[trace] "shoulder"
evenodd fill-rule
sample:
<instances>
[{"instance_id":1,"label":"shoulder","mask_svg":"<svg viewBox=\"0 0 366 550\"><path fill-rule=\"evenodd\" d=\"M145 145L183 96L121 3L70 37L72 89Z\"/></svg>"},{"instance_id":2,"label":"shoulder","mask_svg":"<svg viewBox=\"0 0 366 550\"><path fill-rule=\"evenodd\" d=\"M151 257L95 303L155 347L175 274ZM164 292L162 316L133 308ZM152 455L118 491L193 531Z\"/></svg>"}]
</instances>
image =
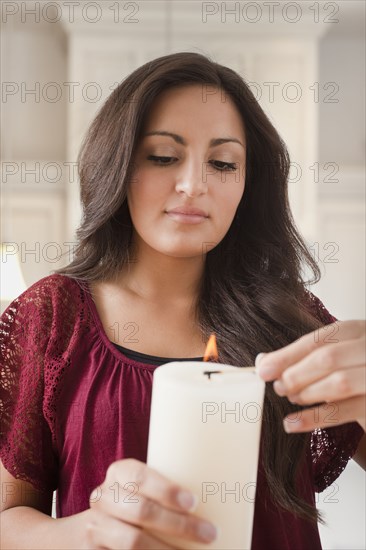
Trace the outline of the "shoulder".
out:
<instances>
[{"instance_id":1,"label":"shoulder","mask_svg":"<svg viewBox=\"0 0 366 550\"><path fill-rule=\"evenodd\" d=\"M66 276L57 274L53 274L45 277L37 281L29 287L13 301L11 305L17 308L27 306L29 309L33 307L37 309L50 307L55 308L67 299L76 304L80 301L82 290L82 283L76 280Z\"/></svg>"},{"instance_id":2,"label":"shoulder","mask_svg":"<svg viewBox=\"0 0 366 550\"><path fill-rule=\"evenodd\" d=\"M49 336L54 331L63 331L65 326L72 324L80 316L80 312L83 307L83 297L82 284L77 280L58 274L53 274L39 280L27 288L24 292L14 299L1 315L0 324L1 337L9 336L10 332L14 335L21 334L35 337L36 334Z\"/></svg>"},{"instance_id":3,"label":"shoulder","mask_svg":"<svg viewBox=\"0 0 366 550\"><path fill-rule=\"evenodd\" d=\"M77 296L82 286L80 281L64 275L57 274L53 274L42 278L30 286L29 286L27 290L21 294L19 298L23 297L26 298L31 296L34 297L38 295L41 296L52 298L61 294L68 294Z\"/></svg>"},{"instance_id":4,"label":"shoulder","mask_svg":"<svg viewBox=\"0 0 366 550\"><path fill-rule=\"evenodd\" d=\"M319 297L318 297L306 288L304 288L303 301L304 305L311 315L323 324L325 325L330 324L338 320L332 314L328 310L324 304Z\"/></svg>"}]
</instances>

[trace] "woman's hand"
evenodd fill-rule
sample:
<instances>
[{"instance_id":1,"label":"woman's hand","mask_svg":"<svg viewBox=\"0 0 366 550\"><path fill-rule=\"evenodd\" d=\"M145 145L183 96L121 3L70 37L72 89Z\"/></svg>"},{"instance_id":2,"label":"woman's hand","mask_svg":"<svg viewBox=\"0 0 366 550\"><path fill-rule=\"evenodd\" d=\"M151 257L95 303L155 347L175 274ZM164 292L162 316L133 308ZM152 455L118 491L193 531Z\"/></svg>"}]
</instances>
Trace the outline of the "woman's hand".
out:
<instances>
[{"instance_id":1,"label":"woman's hand","mask_svg":"<svg viewBox=\"0 0 366 550\"><path fill-rule=\"evenodd\" d=\"M194 508L196 503L192 494L172 482L144 463L134 459L123 459L112 463L107 471L105 480L102 485L94 490L90 497L91 513L89 517L93 525L88 525L86 537L92 548L115 549L171 549L171 546L155 537L156 531L201 543L211 542L215 537L214 533L215 529L210 523L190 513ZM149 529L154 530L155 534L148 533Z\"/></svg>"},{"instance_id":2,"label":"woman's hand","mask_svg":"<svg viewBox=\"0 0 366 550\"><path fill-rule=\"evenodd\" d=\"M274 389L278 395L287 397L291 402L301 405L314 405L314 407L288 415L284 421L284 427L287 432L305 432L350 422L357 421L366 431L366 342L365 338L366 321L338 321L309 333L284 348L257 357L256 364L259 376L266 381L275 380Z\"/></svg>"}]
</instances>

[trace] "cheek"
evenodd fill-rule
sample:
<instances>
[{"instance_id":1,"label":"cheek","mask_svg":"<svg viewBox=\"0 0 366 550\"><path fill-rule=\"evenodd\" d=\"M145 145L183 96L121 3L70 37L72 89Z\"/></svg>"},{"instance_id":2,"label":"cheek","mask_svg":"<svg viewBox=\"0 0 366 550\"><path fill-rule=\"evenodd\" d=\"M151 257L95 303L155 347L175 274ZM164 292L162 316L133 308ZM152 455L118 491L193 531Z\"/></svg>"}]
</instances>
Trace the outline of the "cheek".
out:
<instances>
[{"instance_id":1,"label":"cheek","mask_svg":"<svg viewBox=\"0 0 366 550\"><path fill-rule=\"evenodd\" d=\"M154 176L147 174L146 175L141 171L134 179L129 188L127 194L127 200L131 210L142 213L147 207L151 209L152 206L157 206L160 199L163 199L165 190L164 180L155 178Z\"/></svg>"},{"instance_id":2,"label":"cheek","mask_svg":"<svg viewBox=\"0 0 366 550\"><path fill-rule=\"evenodd\" d=\"M237 184L231 185L230 184L225 188L224 186L218 189L214 200L216 211L219 214L223 224L231 223L235 215L240 202L244 193L244 184L235 183Z\"/></svg>"}]
</instances>

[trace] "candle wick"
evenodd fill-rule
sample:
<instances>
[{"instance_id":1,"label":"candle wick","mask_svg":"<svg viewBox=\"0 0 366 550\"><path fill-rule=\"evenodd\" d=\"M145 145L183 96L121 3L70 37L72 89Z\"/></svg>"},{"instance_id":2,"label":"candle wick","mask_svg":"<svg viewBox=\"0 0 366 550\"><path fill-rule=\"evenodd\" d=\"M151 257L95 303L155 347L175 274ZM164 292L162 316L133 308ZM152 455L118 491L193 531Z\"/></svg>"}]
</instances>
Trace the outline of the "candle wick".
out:
<instances>
[{"instance_id":1,"label":"candle wick","mask_svg":"<svg viewBox=\"0 0 366 550\"><path fill-rule=\"evenodd\" d=\"M221 373L223 371L216 370L214 371L204 371L204 374L207 375L209 380L211 379L211 374L217 373Z\"/></svg>"}]
</instances>

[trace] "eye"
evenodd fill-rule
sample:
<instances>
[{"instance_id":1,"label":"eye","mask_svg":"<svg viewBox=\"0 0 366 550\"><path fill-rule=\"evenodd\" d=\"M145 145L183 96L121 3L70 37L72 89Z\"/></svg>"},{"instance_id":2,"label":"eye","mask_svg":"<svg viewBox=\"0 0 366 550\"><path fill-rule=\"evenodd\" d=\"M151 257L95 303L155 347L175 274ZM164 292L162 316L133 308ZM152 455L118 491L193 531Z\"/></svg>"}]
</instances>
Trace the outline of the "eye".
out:
<instances>
[{"instance_id":1,"label":"eye","mask_svg":"<svg viewBox=\"0 0 366 550\"><path fill-rule=\"evenodd\" d=\"M223 161L210 161L211 165L215 168L220 171L236 171L237 167L236 163L231 163Z\"/></svg>"},{"instance_id":2,"label":"eye","mask_svg":"<svg viewBox=\"0 0 366 550\"><path fill-rule=\"evenodd\" d=\"M175 159L175 157L159 156L149 155L147 158L155 163L156 163L159 165L166 165L170 164L170 161Z\"/></svg>"}]
</instances>

